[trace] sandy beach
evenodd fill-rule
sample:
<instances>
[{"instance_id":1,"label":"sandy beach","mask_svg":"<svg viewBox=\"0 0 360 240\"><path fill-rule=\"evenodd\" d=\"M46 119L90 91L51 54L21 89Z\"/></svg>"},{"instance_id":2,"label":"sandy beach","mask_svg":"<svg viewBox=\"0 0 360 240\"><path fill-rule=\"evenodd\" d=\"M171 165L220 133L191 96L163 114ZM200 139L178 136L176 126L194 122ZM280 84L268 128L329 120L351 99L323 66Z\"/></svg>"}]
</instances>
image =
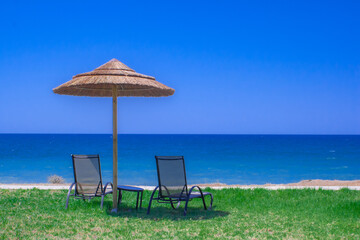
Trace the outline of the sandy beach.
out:
<instances>
[{"instance_id":1,"label":"sandy beach","mask_svg":"<svg viewBox=\"0 0 360 240\"><path fill-rule=\"evenodd\" d=\"M339 180L324 180L317 179L313 180L305 180L298 182L294 183L282 184L272 184L270 183L262 185L229 185L220 183L200 184L196 184L202 188L209 187L215 189L234 188L247 189L262 188L271 190L284 189L301 189L308 188L330 190L338 190L344 188L348 188L352 190L360 190L360 180L345 181ZM56 190L68 189L70 184L69 183L63 184L37 183L24 183L4 184L0 183L0 189L29 189L36 188L45 190L49 189ZM146 190L153 190L155 186L142 186L141 185L137 186L143 188Z\"/></svg>"}]
</instances>

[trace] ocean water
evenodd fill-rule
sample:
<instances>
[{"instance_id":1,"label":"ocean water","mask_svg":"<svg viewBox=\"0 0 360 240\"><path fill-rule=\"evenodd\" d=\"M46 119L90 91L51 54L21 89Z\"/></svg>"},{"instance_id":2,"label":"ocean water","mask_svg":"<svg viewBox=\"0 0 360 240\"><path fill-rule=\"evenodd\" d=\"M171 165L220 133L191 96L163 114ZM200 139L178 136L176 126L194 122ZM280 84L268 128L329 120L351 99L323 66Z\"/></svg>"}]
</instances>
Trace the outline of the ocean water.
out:
<instances>
[{"instance_id":1,"label":"ocean water","mask_svg":"<svg viewBox=\"0 0 360 240\"><path fill-rule=\"evenodd\" d=\"M156 185L157 178L156 173L155 155L184 155L185 159L188 184L217 182L231 184L247 184L288 183L308 179L330 179L349 180L360 179L360 136L351 135L347 136L285 135L127 135L119 134L118 156L119 184ZM24 183L47 182L47 177L54 174L60 175L70 184L73 180L71 154L100 154L103 179L104 182L112 180L112 136L105 134L101 135L97 134L0 134L0 183Z\"/></svg>"}]
</instances>

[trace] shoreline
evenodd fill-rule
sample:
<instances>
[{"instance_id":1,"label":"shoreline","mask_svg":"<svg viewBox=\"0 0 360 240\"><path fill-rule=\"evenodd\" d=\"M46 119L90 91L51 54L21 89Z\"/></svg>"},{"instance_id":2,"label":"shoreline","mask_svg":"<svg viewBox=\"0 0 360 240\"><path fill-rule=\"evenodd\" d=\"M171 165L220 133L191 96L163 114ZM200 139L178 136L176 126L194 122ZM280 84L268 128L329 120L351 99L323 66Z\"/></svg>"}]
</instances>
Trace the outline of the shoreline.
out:
<instances>
[{"instance_id":1,"label":"shoreline","mask_svg":"<svg viewBox=\"0 0 360 240\"><path fill-rule=\"evenodd\" d=\"M339 190L343 188L347 188L353 190L360 190L360 180L342 181L344 180L325 180L316 179L312 180L303 180L299 182L294 183L282 184L273 184L269 183L261 185L252 184L248 185L229 185L220 183L198 184L197 185L203 188L208 187L215 189L237 188L242 189L250 189L261 188L270 190L287 189L302 189L309 188L314 189L335 190ZM0 183L0 189L31 189L36 188L44 190L63 190L68 189L71 183L58 184L44 183L6 183ZM147 186L137 185L135 186L140 187L146 190L153 190L156 186Z\"/></svg>"}]
</instances>

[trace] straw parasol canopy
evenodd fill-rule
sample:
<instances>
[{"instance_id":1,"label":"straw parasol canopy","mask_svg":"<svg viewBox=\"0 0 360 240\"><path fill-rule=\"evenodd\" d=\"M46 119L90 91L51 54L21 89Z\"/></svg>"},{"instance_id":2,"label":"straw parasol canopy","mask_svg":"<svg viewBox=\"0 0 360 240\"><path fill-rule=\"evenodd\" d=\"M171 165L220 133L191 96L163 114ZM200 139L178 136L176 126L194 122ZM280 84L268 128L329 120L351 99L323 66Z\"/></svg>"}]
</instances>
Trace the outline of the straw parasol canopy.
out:
<instances>
[{"instance_id":1,"label":"straw parasol canopy","mask_svg":"<svg viewBox=\"0 0 360 240\"><path fill-rule=\"evenodd\" d=\"M100 97L113 97L112 90L115 85L117 89L116 96L137 97L154 97L169 96L174 94L174 89L170 88L159 82L153 77L137 73L132 69L127 66L116 59L113 59L92 71L76 75L69 81L53 89L54 93L65 95Z\"/></svg>"},{"instance_id":2,"label":"straw parasol canopy","mask_svg":"<svg viewBox=\"0 0 360 240\"><path fill-rule=\"evenodd\" d=\"M101 97L112 97L113 113L113 196L113 211L117 211L117 163L118 159L117 140L117 97L121 96L128 97L157 97L173 95L175 90L156 81L154 77L149 76L138 73L116 59L113 59L92 71L76 75L69 81L53 89L53 92L57 94L78 96Z\"/></svg>"}]
</instances>

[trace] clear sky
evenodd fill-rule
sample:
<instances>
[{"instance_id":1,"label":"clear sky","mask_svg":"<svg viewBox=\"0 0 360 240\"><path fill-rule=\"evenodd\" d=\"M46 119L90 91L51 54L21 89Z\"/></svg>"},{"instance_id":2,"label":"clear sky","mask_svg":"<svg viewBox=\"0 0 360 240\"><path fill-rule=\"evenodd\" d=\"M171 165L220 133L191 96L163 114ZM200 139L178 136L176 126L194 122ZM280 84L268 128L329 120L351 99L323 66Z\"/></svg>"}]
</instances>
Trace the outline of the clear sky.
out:
<instances>
[{"instance_id":1,"label":"clear sky","mask_svg":"<svg viewBox=\"0 0 360 240\"><path fill-rule=\"evenodd\" d=\"M155 76L157 80L175 89L175 95L165 98L119 98L118 105L119 133L177 133L276 134L360 134L360 1L149 1L42 1L5 1L0 5L0 133L112 133L112 107L110 98L93 98L56 95L52 92L53 88L71 79L73 75L92 70L115 57L140 73Z\"/></svg>"}]
</instances>

